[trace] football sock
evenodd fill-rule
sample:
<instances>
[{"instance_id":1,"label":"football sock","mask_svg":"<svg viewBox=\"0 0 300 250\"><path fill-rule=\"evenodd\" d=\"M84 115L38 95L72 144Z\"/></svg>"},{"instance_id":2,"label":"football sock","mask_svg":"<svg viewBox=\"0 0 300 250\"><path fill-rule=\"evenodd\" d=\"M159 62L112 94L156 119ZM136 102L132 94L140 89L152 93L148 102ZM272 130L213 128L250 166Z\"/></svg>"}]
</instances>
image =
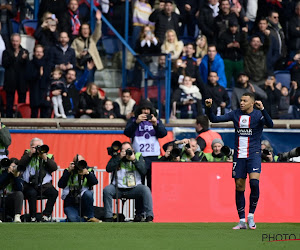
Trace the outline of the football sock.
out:
<instances>
[{"instance_id":1,"label":"football sock","mask_svg":"<svg viewBox=\"0 0 300 250\"><path fill-rule=\"evenodd\" d=\"M251 193L250 194L250 204L249 213L252 213L252 215L255 211L259 197L259 180L255 179L251 179L250 182Z\"/></svg>"},{"instance_id":2,"label":"football sock","mask_svg":"<svg viewBox=\"0 0 300 250\"><path fill-rule=\"evenodd\" d=\"M244 219L245 217L245 200L244 191L237 191L236 189L236 205L238 213L240 219Z\"/></svg>"}]
</instances>

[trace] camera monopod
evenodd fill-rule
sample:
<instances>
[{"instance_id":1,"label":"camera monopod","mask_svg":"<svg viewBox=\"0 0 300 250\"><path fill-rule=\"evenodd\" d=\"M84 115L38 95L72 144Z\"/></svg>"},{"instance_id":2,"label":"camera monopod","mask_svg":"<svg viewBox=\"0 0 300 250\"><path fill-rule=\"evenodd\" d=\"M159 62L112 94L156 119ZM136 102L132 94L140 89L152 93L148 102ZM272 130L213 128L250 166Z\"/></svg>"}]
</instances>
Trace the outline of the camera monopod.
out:
<instances>
[{"instance_id":1,"label":"camera monopod","mask_svg":"<svg viewBox=\"0 0 300 250\"><path fill-rule=\"evenodd\" d=\"M116 192L116 208L117 222L119 222L119 210L118 201L119 197L118 190L118 175L117 173L118 169L116 166L115 172L115 176Z\"/></svg>"}]
</instances>

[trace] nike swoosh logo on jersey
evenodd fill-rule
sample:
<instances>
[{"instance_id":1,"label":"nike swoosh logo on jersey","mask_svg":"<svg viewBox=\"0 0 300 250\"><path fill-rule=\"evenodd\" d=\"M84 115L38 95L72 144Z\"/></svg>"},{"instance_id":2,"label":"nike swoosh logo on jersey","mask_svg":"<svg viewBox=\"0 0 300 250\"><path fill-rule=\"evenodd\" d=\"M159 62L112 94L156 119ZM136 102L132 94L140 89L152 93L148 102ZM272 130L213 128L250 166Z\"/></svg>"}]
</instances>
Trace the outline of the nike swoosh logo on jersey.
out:
<instances>
[{"instance_id":1,"label":"nike swoosh logo on jersey","mask_svg":"<svg viewBox=\"0 0 300 250\"><path fill-rule=\"evenodd\" d=\"M255 171L259 170L259 168L253 168L253 171Z\"/></svg>"}]
</instances>

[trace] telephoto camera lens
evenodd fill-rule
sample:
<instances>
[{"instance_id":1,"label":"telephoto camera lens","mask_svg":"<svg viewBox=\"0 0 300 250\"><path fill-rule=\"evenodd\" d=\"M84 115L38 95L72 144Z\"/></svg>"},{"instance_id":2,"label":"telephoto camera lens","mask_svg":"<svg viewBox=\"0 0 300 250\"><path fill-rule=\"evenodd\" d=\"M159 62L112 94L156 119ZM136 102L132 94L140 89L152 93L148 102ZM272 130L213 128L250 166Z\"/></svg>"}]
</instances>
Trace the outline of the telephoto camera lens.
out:
<instances>
[{"instance_id":1,"label":"telephoto camera lens","mask_svg":"<svg viewBox=\"0 0 300 250\"><path fill-rule=\"evenodd\" d=\"M134 153L133 152L129 147L126 151L126 156L130 156Z\"/></svg>"}]
</instances>

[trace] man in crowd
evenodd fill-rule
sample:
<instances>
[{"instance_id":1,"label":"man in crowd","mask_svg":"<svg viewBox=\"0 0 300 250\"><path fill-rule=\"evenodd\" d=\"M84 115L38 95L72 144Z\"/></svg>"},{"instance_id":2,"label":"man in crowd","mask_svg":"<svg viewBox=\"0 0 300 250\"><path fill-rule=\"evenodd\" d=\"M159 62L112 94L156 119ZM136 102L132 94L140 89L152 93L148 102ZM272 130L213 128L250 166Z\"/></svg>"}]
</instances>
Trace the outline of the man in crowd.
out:
<instances>
[{"instance_id":1,"label":"man in crowd","mask_svg":"<svg viewBox=\"0 0 300 250\"><path fill-rule=\"evenodd\" d=\"M23 192L25 199L28 199L31 219L31 222L36 222L36 207L37 197L42 195L44 197L48 199L46 206L42 214L42 222L50 222L52 218L52 213L55 202L58 195L58 191L53 187L52 182L52 173L57 170L57 165L52 154L48 154L49 147L46 145L44 145L42 140L38 138L33 138L30 143L30 149L25 150L24 154L21 158L19 163L21 172L23 170L24 190Z\"/></svg>"},{"instance_id":2,"label":"man in crowd","mask_svg":"<svg viewBox=\"0 0 300 250\"><path fill-rule=\"evenodd\" d=\"M212 108L214 114L218 115L223 114L225 113L225 109L227 105L229 105L230 100L227 92L225 88L219 85L218 81L219 79L217 72L213 71L211 71L208 76L208 83L206 87L206 98L204 99L211 98L212 98L214 104Z\"/></svg>"},{"instance_id":3,"label":"man in crowd","mask_svg":"<svg viewBox=\"0 0 300 250\"><path fill-rule=\"evenodd\" d=\"M200 67L200 74L202 79L205 84L208 80L208 76L211 71L216 71L219 77L219 84L225 88L227 87L227 82L225 74L225 69L224 62L220 55L220 54L217 53L216 45L208 45L208 50L207 55L204 56L199 67Z\"/></svg>"},{"instance_id":4,"label":"man in crowd","mask_svg":"<svg viewBox=\"0 0 300 250\"><path fill-rule=\"evenodd\" d=\"M146 214L146 222L153 222L153 212L152 197L150 189L142 184L142 176L147 173L145 162L141 153L135 153L132 146L129 142L124 142L121 147L121 152L117 155L113 155L106 167L106 172L112 173L111 184L105 187L103 191L103 199L105 211L105 217L107 222L113 222L112 203L112 199L116 197L116 189L118 189L118 199L123 198L136 199L136 215L134 221L138 222L142 221L144 211Z\"/></svg>"},{"instance_id":5,"label":"man in crowd","mask_svg":"<svg viewBox=\"0 0 300 250\"><path fill-rule=\"evenodd\" d=\"M47 101L46 96L47 98L47 92L49 84L50 71L49 60L49 56L44 54L44 47L41 45L36 45L34 49L33 59L29 62L27 67L26 78L29 84L30 96L31 118L37 118L40 109L40 118L51 118L51 103Z\"/></svg>"},{"instance_id":6,"label":"man in crowd","mask_svg":"<svg viewBox=\"0 0 300 250\"><path fill-rule=\"evenodd\" d=\"M196 126L195 128L198 135L196 138L197 142L200 147L201 150L205 153L212 153L212 150L211 145L213 140L217 138L220 139L221 139L221 135L218 133L209 129L209 121L207 116L205 115L201 115L196 118Z\"/></svg>"},{"instance_id":7,"label":"man in crowd","mask_svg":"<svg viewBox=\"0 0 300 250\"><path fill-rule=\"evenodd\" d=\"M15 95L15 91L18 90L18 103L25 103L27 86L25 77L28 60L28 55L29 55L28 51L21 46L21 35L16 33L11 35L11 45L3 53L2 64L5 69L4 89L6 92L7 105L6 106L6 117L11 118L13 117L13 108Z\"/></svg>"},{"instance_id":8,"label":"man in crowd","mask_svg":"<svg viewBox=\"0 0 300 250\"><path fill-rule=\"evenodd\" d=\"M178 38L179 34L179 28L180 16L173 11L173 1L171 0L166 0L165 2L164 9L162 10L156 9L149 17L149 21L154 22L155 22L155 35L159 40L162 44L163 43L165 39L165 35L166 31L171 29L175 30Z\"/></svg>"},{"instance_id":9,"label":"man in crowd","mask_svg":"<svg viewBox=\"0 0 300 250\"><path fill-rule=\"evenodd\" d=\"M94 61L89 61L91 62L87 62L87 66L84 71L84 72L80 78L80 79L76 80L76 71L75 69L71 69L67 70L65 77L66 81L67 96L63 98L63 104L65 113L68 119L69 118L75 118L78 112L78 108L80 92L81 90L86 84L90 73L94 67ZM55 90L51 92L53 96L61 94L61 90Z\"/></svg>"},{"instance_id":10,"label":"man in crowd","mask_svg":"<svg viewBox=\"0 0 300 250\"><path fill-rule=\"evenodd\" d=\"M69 69L73 69L76 65L76 58L74 49L69 46L69 37L67 32L61 32L59 36L59 43L55 46L50 49L50 63L51 69L57 67L63 71L64 72L65 72Z\"/></svg>"},{"instance_id":11,"label":"man in crowd","mask_svg":"<svg viewBox=\"0 0 300 250\"><path fill-rule=\"evenodd\" d=\"M255 94L256 99L259 100L267 99L267 95L264 90L263 90L259 87L256 85L254 85L249 82L249 78L248 74L244 72L240 72L240 74L239 74L236 82L236 86L234 87L233 92L231 98L231 108L232 110L236 110L239 106L240 99L244 93L250 92L251 93Z\"/></svg>"},{"instance_id":12,"label":"man in crowd","mask_svg":"<svg viewBox=\"0 0 300 250\"><path fill-rule=\"evenodd\" d=\"M114 104L115 110L118 110L118 114L117 117L126 120L130 119L134 114L133 113L134 108L136 103L134 99L132 99L131 94L129 89L123 89L122 92L121 97L119 97L115 100Z\"/></svg>"},{"instance_id":13,"label":"man in crowd","mask_svg":"<svg viewBox=\"0 0 300 250\"><path fill-rule=\"evenodd\" d=\"M102 222L94 217L93 196L93 186L98 184L98 180L94 174L93 168L88 167L87 163L81 155L76 155L73 160L70 164L68 168L64 170L63 174L58 183L58 187L63 189L61 198L64 200L64 213L66 214L68 222L80 222L84 217L84 221L91 222Z\"/></svg>"}]
</instances>

